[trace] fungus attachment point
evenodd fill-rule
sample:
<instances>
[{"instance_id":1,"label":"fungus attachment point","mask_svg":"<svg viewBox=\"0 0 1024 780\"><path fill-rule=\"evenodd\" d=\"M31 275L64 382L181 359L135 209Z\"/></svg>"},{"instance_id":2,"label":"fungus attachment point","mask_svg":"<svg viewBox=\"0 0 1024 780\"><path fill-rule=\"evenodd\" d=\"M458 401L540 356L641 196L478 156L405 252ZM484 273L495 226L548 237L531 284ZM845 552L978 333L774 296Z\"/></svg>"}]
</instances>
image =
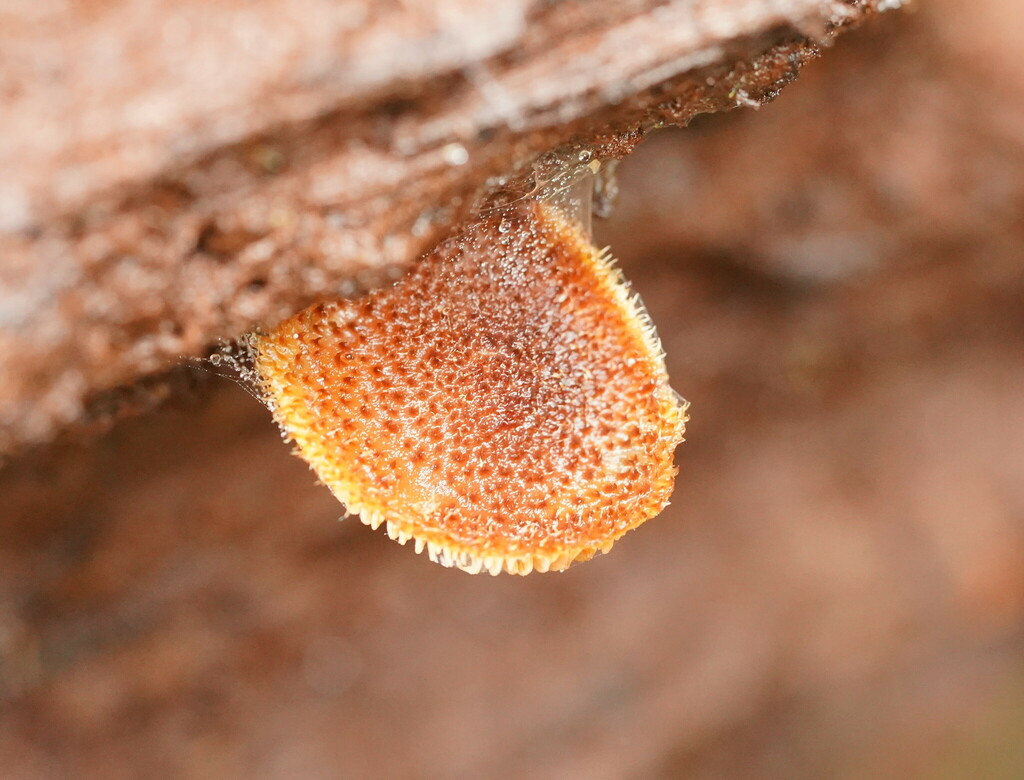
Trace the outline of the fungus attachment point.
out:
<instances>
[{"instance_id":1,"label":"fungus attachment point","mask_svg":"<svg viewBox=\"0 0 1024 780\"><path fill-rule=\"evenodd\" d=\"M668 502L676 471L671 458L684 433L687 405L670 389L659 343L638 299L631 295L606 254L594 248L579 227L556 208L532 199L488 216L433 251L396 284L359 300L316 304L254 340L255 362L262 391L280 425L321 479L362 522L429 553L430 559L471 572L512 573L559 570L608 550L619 537L658 513Z\"/></svg>"}]
</instances>

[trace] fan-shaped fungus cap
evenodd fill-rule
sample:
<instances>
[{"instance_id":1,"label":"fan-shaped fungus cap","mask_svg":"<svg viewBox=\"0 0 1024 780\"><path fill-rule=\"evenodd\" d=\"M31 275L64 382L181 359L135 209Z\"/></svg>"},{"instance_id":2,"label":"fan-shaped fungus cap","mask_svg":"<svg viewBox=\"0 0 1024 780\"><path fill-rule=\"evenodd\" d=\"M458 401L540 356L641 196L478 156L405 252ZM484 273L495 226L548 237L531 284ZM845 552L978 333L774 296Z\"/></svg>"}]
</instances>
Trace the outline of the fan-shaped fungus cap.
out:
<instances>
[{"instance_id":1,"label":"fan-shaped fungus cap","mask_svg":"<svg viewBox=\"0 0 1024 780\"><path fill-rule=\"evenodd\" d=\"M316 304L255 339L256 365L265 396L279 423L320 478L348 508L374 529L384 523L390 537L428 551L432 560L469 571L525 573L560 569L608 550L621 535L657 514L667 504L676 471L671 458L684 433L687 405L670 389L659 342L637 298L632 296L608 256L593 247L578 227L553 207L530 201L486 218L423 258L405 278L360 300Z\"/></svg>"}]
</instances>

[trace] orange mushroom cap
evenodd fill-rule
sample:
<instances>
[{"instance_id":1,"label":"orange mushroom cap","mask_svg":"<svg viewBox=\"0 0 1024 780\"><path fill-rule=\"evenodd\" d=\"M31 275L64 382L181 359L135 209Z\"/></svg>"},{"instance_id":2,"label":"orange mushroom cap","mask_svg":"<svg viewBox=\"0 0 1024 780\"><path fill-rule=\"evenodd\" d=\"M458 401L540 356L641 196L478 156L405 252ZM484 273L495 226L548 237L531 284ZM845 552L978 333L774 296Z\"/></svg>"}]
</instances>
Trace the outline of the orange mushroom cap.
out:
<instances>
[{"instance_id":1,"label":"orange mushroom cap","mask_svg":"<svg viewBox=\"0 0 1024 780\"><path fill-rule=\"evenodd\" d=\"M554 207L530 200L485 218L425 256L404 278L359 300L323 303L309 308L254 339L256 368L262 391L279 424L322 481L348 508L374 529L384 523L390 537L428 551L432 560L469 571L525 573L560 569L608 550L619 537L664 509L674 482L673 450L683 440L687 405L670 388L659 342L638 298L632 296L608 255L594 248L578 226Z\"/></svg>"}]
</instances>

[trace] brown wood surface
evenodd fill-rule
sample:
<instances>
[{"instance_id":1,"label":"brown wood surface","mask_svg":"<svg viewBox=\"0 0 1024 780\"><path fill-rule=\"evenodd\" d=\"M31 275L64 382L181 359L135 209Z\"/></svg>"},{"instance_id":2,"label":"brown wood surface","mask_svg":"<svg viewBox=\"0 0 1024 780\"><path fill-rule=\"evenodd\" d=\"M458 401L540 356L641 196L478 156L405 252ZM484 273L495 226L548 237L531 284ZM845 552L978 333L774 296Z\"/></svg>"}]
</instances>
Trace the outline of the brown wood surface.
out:
<instances>
[{"instance_id":1,"label":"brown wood surface","mask_svg":"<svg viewBox=\"0 0 1024 780\"><path fill-rule=\"evenodd\" d=\"M16 0L0 9L0 314L0 454L22 444L46 441L65 426L123 407L126 398L108 391L165 370L214 343L290 314L313 299L354 292L383 281L464 220L481 197L530 174L538 154L573 143L605 158L625 155L653 126L685 123L696 114L769 100L839 27L875 12L876 0L627 0L551 3L504 0L208 2L204 0L81 2L65 7ZM159 382L130 397L144 405L160 395Z\"/></svg>"}]
</instances>

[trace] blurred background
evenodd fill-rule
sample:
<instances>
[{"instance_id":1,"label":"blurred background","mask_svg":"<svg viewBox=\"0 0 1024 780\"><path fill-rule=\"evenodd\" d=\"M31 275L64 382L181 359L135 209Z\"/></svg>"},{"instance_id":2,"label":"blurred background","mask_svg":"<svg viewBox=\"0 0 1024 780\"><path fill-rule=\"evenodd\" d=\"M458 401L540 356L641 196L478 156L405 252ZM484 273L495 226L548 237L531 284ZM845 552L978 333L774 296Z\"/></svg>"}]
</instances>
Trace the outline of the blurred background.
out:
<instances>
[{"instance_id":1,"label":"blurred background","mask_svg":"<svg viewBox=\"0 0 1024 780\"><path fill-rule=\"evenodd\" d=\"M1015 0L930 0L843 37L771 106L703 118L685 130L663 131L619 166L620 198L611 219L596 224L599 243L610 244L660 330L674 385L694 405L672 507L603 556L560 575L492 578L445 570L350 519L282 441L267 412L240 388L220 378L196 377L196 391L93 442L42 451L0 472L0 762L6 777L77 776L755 778L1016 778L1024 776L1024 159L1024 11Z\"/></svg>"}]
</instances>

